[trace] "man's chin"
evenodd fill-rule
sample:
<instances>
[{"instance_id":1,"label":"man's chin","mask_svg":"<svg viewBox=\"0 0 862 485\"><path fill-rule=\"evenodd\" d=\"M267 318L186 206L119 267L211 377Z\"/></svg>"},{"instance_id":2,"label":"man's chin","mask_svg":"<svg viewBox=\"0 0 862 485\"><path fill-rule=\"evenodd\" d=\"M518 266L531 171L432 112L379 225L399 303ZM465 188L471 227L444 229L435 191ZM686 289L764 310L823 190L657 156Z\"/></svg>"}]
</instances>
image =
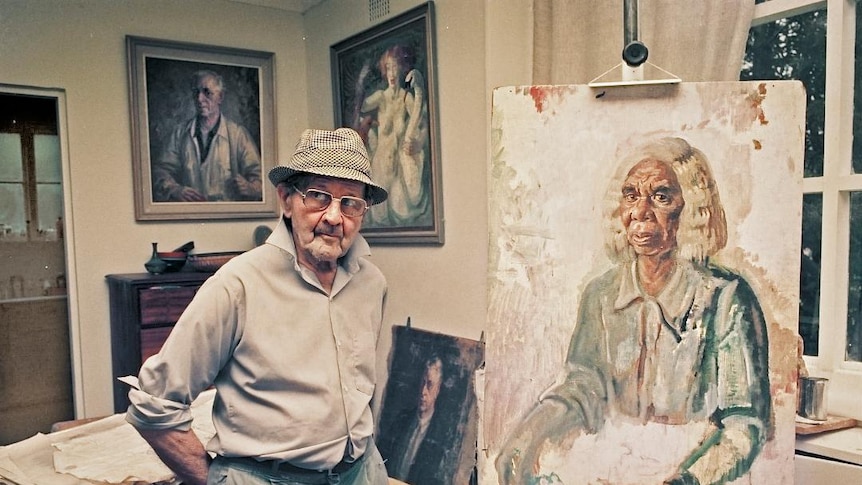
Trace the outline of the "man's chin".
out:
<instances>
[{"instance_id":1,"label":"man's chin","mask_svg":"<svg viewBox=\"0 0 862 485\"><path fill-rule=\"evenodd\" d=\"M334 244L317 244L310 248L310 250L312 257L319 261L328 261L332 262L336 261L341 257L342 253L341 246Z\"/></svg>"}]
</instances>

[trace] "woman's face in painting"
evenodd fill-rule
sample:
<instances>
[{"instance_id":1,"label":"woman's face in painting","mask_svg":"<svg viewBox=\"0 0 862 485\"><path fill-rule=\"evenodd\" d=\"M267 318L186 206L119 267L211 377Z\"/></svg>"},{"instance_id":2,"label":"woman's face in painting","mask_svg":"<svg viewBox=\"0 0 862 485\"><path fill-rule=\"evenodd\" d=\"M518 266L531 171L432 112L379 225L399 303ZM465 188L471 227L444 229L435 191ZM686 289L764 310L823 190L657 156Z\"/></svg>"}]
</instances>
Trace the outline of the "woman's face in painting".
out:
<instances>
[{"instance_id":1,"label":"woman's face in painting","mask_svg":"<svg viewBox=\"0 0 862 485\"><path fill-rule=\"evenodd\" d=\"M623 184L620 202L620 213L628 243L639 257L661 256L675 249L677 245L676 237L681 213L685 203L682 196L682 191L676 175L670 166L664 162L653 159L646 159L637 163L629 172Z\"/></svg>"},{"instance_id":2,"label":"woman's face in painting","mask_svg":"<svg viewBox=\"0 0 862 485\"><path fill-rule=\"evenodd\" d=\"M395 58L390 56L386 59L385 64L385 71L387 82L390 87L397 87L400 81L400 67L397 62Z\"/></svg>"}]
</instances>

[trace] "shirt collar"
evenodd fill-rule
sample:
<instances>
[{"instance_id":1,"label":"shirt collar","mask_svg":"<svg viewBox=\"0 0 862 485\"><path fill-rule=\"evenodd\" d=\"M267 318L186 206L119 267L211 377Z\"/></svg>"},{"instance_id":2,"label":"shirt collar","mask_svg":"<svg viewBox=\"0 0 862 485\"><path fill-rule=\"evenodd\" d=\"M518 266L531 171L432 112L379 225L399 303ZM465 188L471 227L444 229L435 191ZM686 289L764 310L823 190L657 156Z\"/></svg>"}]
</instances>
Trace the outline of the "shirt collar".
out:
<instances>
[{"instance_id":1,"label":"shirt collar","mask_svg":"<svg viewBox=\"0 0 862 485\"><path fill-rule=\"evenodd\" d=\"M216 125L216 130L214 130L213 137L216 135L221 136L227 138L227 130L226 123L223 123L224 117L221 113ZM195 136L197 132L199 123L196 115L191 121L189 128L189 132L191 136Z\"/></svg>"},{"instance_id":2,"label":"shirt collar","mask_svg":"<svg viewBox=\"0 0 862 485\"><path fill-rule=\"evenodd\" d=\"M632 262L630 266L621 272L621 280L619 292L615 301L614 308L620 310L639 300L655 300L661 307L663 313L669 322L677 322L691 307L696 287L693 283L699 274L691 261L679 260L674 271L666 285L656 298L649 296L641 288L637 279L637 268L636 261Z\"/></svg>"}]
</instances>

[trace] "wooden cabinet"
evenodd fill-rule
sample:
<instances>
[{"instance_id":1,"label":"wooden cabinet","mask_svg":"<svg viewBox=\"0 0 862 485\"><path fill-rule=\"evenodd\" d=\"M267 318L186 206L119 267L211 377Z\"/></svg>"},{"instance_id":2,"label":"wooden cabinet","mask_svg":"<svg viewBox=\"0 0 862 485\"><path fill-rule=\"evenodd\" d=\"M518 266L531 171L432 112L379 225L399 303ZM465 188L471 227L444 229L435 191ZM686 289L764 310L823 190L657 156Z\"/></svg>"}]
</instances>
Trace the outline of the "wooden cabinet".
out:
<instances>
[{"instance_id":1,"label":"wooden cabinet","mask_svg":"<svg viewBox=\"0 0 862 485\"><path fill-rule=\"evenodd\" d=\"M153 275L147 273L133 274L116 274L105 276L109 285L114 403L114 412L125 412L128 406L128 386L116 380L117 377L138 374L141 365L146 358L158 352L176 322L201 285L212 273L178 272Z\"/></svg>"}]
</instances>

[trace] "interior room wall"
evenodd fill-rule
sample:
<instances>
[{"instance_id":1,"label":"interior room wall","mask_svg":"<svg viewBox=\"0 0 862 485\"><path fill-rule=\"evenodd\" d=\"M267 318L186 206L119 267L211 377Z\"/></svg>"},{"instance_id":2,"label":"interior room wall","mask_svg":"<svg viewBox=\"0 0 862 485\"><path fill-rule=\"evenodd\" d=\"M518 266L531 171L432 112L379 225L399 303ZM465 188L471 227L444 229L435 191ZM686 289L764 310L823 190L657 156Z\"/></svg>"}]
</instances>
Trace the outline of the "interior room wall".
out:
<instances>
[{"instance_id":1,"label":"interior room wall","mask_svg":"<svg viewBox=\"0 0 862 485\"><path fill-rule=\"evenodd\" d=\"M106 274L143 272L152 240L169 249L193 239L199 252L251 249L253 228L270 220L135 222L134 215L130 122L125 35L132 35L275 52L276 147L281 159L289 155L302 128L333 126L329 46L422 3L416 0L390 0L390 14L380 19L369 20L367 2L327 0L303 14L224 0L132 0L40 1L0 0L0 84L65 89L72 217L66 224L75 237L68 246L78 268L69 283L81 358L77 414L83 418L112 412L109 310ZM388 326L405 323L408 317L416 327L462 337L480 339L485 325L487 248L486 154L491 87L502 85L530 83L530 3L519 0L472 1L440 0L435 2L438 107L440 116L441 160L446 242L443 246L374 246L372 259L388 276L390 291L385 331L381 341L381 366L385 366L391 340Z\"/></svg>"},{"instance_id":2,"label":"interior room wall","mask_svg":"<svg viewBox=\"0 0 862 485\"><path fill-rule=\"evenodd\" d=\"M72 220L66 220L75 237L67 246L78 267L69 284L80 345L77 350L81 357L77 412L81 416L103 415L112 412L112 398L108 291L105 279L106 274L144 272L143 263L149 258L152 240L169 249L193 239L199 252L251 249L253 228L262 223L274 224L274 220L190 221L137 223L134 216L130 123L125 35L132 35L275 52L277 145L281 154L290 148L307 122L308 98L304 70L305 54L302 14L221 0L156 1L132 0L40 1L0 0L0 84L65 89L69 161Z\"/></svg>"}]
</instances>

